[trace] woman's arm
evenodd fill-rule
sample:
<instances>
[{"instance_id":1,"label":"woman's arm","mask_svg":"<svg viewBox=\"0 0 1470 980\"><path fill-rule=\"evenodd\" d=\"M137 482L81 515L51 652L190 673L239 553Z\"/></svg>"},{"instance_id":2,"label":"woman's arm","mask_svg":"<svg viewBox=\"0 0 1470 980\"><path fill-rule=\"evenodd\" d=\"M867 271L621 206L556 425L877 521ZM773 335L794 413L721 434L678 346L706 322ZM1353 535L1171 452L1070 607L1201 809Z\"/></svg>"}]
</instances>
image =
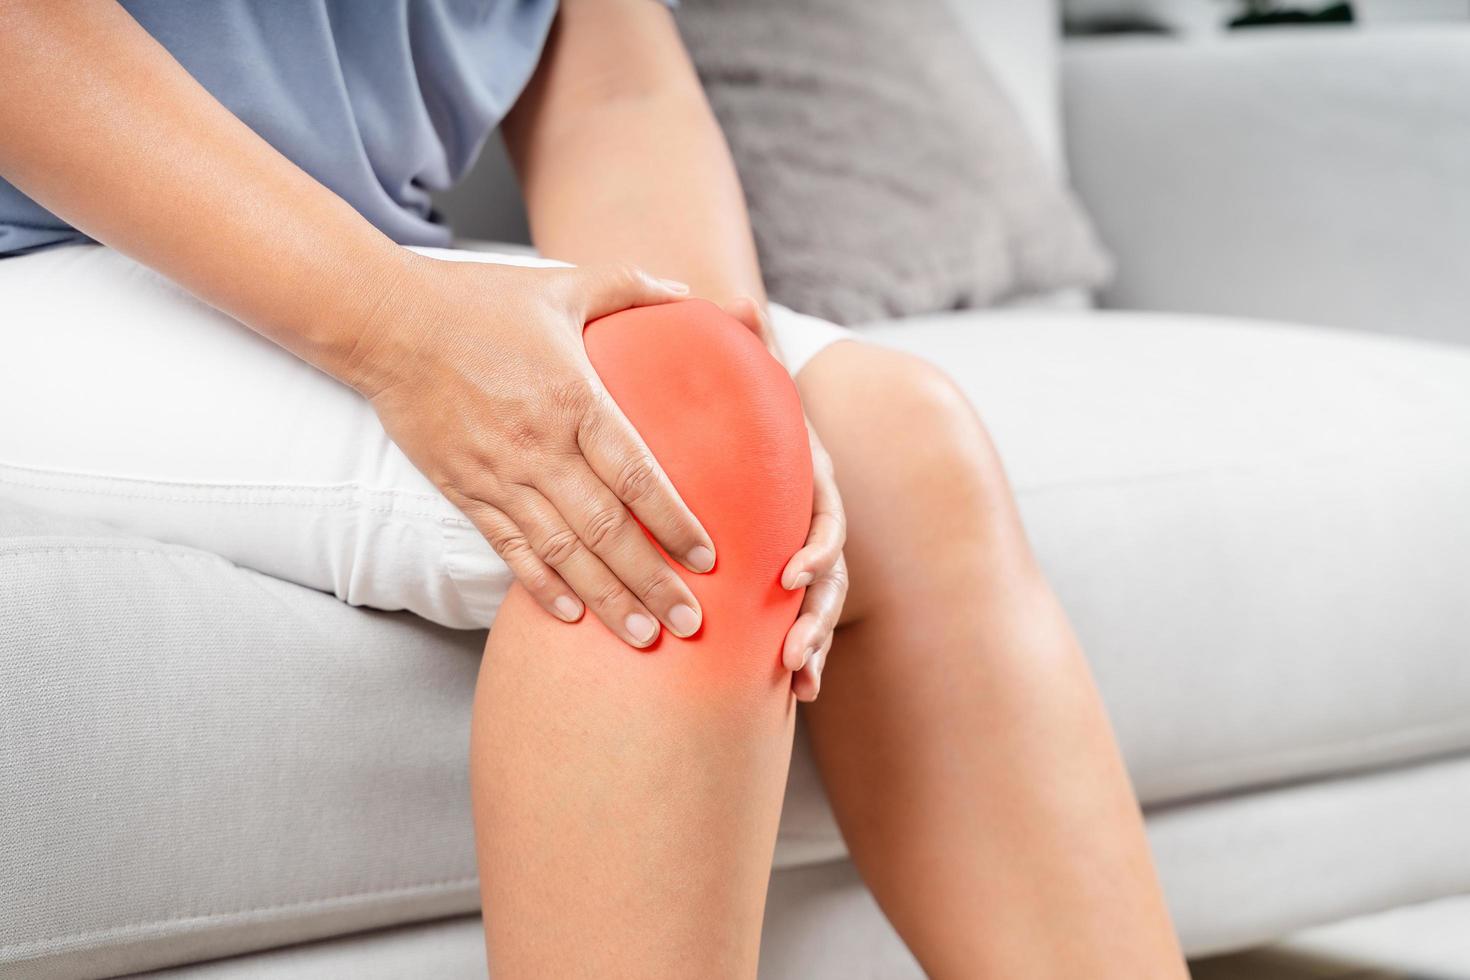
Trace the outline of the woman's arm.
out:
<instances>
[{"instance_id":1,"label":"woman's arm","mask_svg":"<svg viewBox=\"0 0 1470 980\"><path fill-rule=\"evenodd\" d=\"M586 320L624 308L680 298L688 287L656 281L632 268L526 269L425 259L393 243L335 195L281 155L215 100L113 0L0 0L0 176L79 229L149 265L198 296L368 396L396 444L478 527L543 607L564 619L577 619L585 603L614 633L638 647L653 642L660 622L680 636L699 628L698 602L629 516L629 509L672 555L697 572L714 566L713 545L592 370L580 337Z\"/></svg>"},{"instance_id":2,"label":"woman's arm","mask_svg":"<svg viewBox=\"0 0 1470 980\"><path fill-rule=\"evenodd\" d=\"M340 376L354 342L352 327L365 322L404 270L406 253L227 111L113 0L79 0L63 3L0 1L0 173L36 201L87 234L130 255L327 371Z\"/></svg>"},{"instance_id":3,"label":"woman's arm","mask_svg":"<svg viewBox=\"0 0 1470 980\"><path fill-rule=\"evenodd\" d=\"M765 297L743 194L730 154L667 8L654 0L565 0L536 75L502 128L525 195L534 242L544 254L576 262L629 261L690 283L696 294L712 299L746 322L779 357L764 311ZM802 700L816 697L818 652L827 649L846 595L845 518L829 457L812 431L815 500L808 543L787 564L781 579L786 588L807 588L801 613L786 639L782 660L796 675L792 685Z\"/></svg>"},{"instance_id":4,"label":"woman's arm","mask_svg":"<svg viewBox=\"0 0 1470 980\"><path fill-rule=\"evenodd\" d=\"M541 253L577 263L627 261L689 283L697 294L723 305L742 295L765 301L743 194L724 137L709 107L668 9L656 0L563 0L550 41L534 78L503 125L503 133L522 184L534 241Z\"/></svg>"}]
</instances>

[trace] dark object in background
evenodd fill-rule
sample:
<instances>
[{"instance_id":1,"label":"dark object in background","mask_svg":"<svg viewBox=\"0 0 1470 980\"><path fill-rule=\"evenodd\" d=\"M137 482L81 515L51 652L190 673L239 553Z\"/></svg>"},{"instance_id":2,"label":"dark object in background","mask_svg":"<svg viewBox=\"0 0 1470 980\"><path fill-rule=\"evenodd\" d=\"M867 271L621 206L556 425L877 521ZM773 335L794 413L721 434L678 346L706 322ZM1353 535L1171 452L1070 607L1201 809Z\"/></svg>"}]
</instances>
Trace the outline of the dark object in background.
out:
<instances>
[{"instance_id":1,"label":"dark object in background","mask_svg":"<svg viewBox=\"0 0 1470 980\"><path fill-rule=\"evenodd\" d=\"M1054 178L945 0L875 3L840 0L685 0L678 12L679 25L729 143L746 192L765 279L772 298L795 309L845 323L995 304L1009 298L1101 284L1109 265L1078 205Z\"/></svg>"},{"instance_id":2,"label":"dark object in background","mask_svg":"<svg viewBox=\"0 0 1470 980\"><path fill-rule=\"evenodd\" d=\"M1292 8L1278 8L1274 3L1257 1L1248 3L1248 12L1229 20L1229 28L1235 28L1297 24L1350 23L1354 21L1352 6L1347 2L1333 3L1314 11Z\"/></svg>"},{"instance_id":3,"label":"dark object in background","mask_svg":"<svg viewBox=\"0 0 1470 980\"><path fill-rule=\"evenodd\" d=\"M1129 16L1121 16L1116 18L1107 17L1090 20L1080 24L1072 20L1064 20L1064 27L1067 34L1090 34L1095 35L1145 33L1150 34L1167 35L1171 33L1169 29L1152 22Z\"/></svg>"}]
</instances>

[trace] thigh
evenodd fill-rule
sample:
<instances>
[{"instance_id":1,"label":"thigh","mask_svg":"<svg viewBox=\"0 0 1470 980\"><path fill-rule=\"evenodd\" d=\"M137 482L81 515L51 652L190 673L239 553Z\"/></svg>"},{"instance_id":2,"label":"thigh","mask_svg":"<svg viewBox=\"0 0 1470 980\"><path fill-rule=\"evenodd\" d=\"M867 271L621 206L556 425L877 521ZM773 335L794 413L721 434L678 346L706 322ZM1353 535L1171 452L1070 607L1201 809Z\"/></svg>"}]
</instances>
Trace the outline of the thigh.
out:
<instances>
[{"instance_id":1,"label":"thigh","mask_svg":"<svg viewBox=\"0 0 1470 980\"><path fill-rule=\"evenodd\" d=\"M101 246L71 246L0 261L0 338L7 352L0 373L0 501L100 520L149 537L208 550L249 568L377 608L410 610L448 626L487 626L511 576L478 534L387 438L370 406L357 394L131 260ZM499 256L453 253L443 256L493 262Z\"/></svg>"}]
</instances>

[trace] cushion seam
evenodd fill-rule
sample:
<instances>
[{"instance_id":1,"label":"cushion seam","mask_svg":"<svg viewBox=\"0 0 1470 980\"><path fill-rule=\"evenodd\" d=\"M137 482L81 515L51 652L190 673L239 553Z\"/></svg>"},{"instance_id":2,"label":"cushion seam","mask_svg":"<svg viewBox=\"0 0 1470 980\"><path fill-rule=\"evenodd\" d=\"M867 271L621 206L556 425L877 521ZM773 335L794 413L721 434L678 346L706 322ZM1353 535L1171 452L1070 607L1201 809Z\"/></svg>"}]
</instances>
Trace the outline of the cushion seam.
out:
<instances>
[{"instance_id":1,"label":"cushion seam","mask_svg":"<svg viewBox=\"0 0 1470 980\"><path fill-rule=\"evenodd\" d=\"M43 554L118 553L152 557L177 558L194 561L214 561L235 567L232 562L222 556L203 551L160 543L156 546L143 546L88 544L60 544L48 545L12 544L8 541L0 540L0 558Z\"/></svg>"},{"instance_id":2,"label":"cushion seam","mask_svg":"<svg viewBox=\"0 0 1470 980\"><path fill-rule=\"evenodd\" d=\"M101 929L0 946L0 955L14 961L34 953L45 953L50 946L85 944L102 939L164 931L165 927L188 923L201 924L224 918L254 916L266 913L331 905L343 905L378 898L407 896L477 884L478 876L466 876L372 891L347 893L331 896L221 911L207 912L139 922L126 923Z\"/></svg>"},{"instance_id":3,"label":"cushion seam","mask_svg":"<svg viewBox=\"0 0 1470 980\"><path fill-rule=\"evenodd\" d=\"M1263 755L1240 754L1217 760L1209 760L1172 769L1169 775L1171 779L1187 778L1206 779L1212 774L1262 760L1271 765L1308 764L1314 760L1321 761L1323 756L1353 750L1357 751L1390 748L1416 739L1457 733L1470 734L1470 725L1457 724L1454 719L1429 725L1421 725L1373 734L1320 742ZM1456 751L1470 746L1446 746L1432 752ZM1302 774L1293 774L1288 776L1256 777L1262 780L1277 778L1296 778ZM1168 803L1166 797L1149 805ZM1404 758L1398 762L1413 761Z\"/></svg>"}]
</instances>

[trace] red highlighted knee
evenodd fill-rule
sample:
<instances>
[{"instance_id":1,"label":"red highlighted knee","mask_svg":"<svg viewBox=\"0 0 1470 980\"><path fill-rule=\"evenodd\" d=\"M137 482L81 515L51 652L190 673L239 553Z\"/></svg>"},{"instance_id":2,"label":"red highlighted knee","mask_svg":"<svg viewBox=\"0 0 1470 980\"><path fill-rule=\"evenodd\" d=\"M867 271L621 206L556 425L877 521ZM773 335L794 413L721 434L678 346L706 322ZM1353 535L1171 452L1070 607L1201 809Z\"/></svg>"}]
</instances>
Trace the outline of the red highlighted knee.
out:
<instances>
[{"instance_id":1,"label":"red highlighted knee","mask_svg":"<svg viewBox=\"0 0 1470 980\"><path fill-rule=\"evenodd\" d=\"M584 334L588 355L610 393L644 439L685 500L713 538L718 556L715 571L696 576L671 563L689 584L703 607L704 627L693 639L679 640L664 633L654 652L688 645L716 655L711 659L727 667L734 659L759 672L780 672L780 646L799 609L800 594L783 590L778 579L787 561L804 543L811 515L812 479L810 449L799 398L790 376L745 326L707 301L689 301L627 310L589 323Z\"/></svg>"}]
</instances>

